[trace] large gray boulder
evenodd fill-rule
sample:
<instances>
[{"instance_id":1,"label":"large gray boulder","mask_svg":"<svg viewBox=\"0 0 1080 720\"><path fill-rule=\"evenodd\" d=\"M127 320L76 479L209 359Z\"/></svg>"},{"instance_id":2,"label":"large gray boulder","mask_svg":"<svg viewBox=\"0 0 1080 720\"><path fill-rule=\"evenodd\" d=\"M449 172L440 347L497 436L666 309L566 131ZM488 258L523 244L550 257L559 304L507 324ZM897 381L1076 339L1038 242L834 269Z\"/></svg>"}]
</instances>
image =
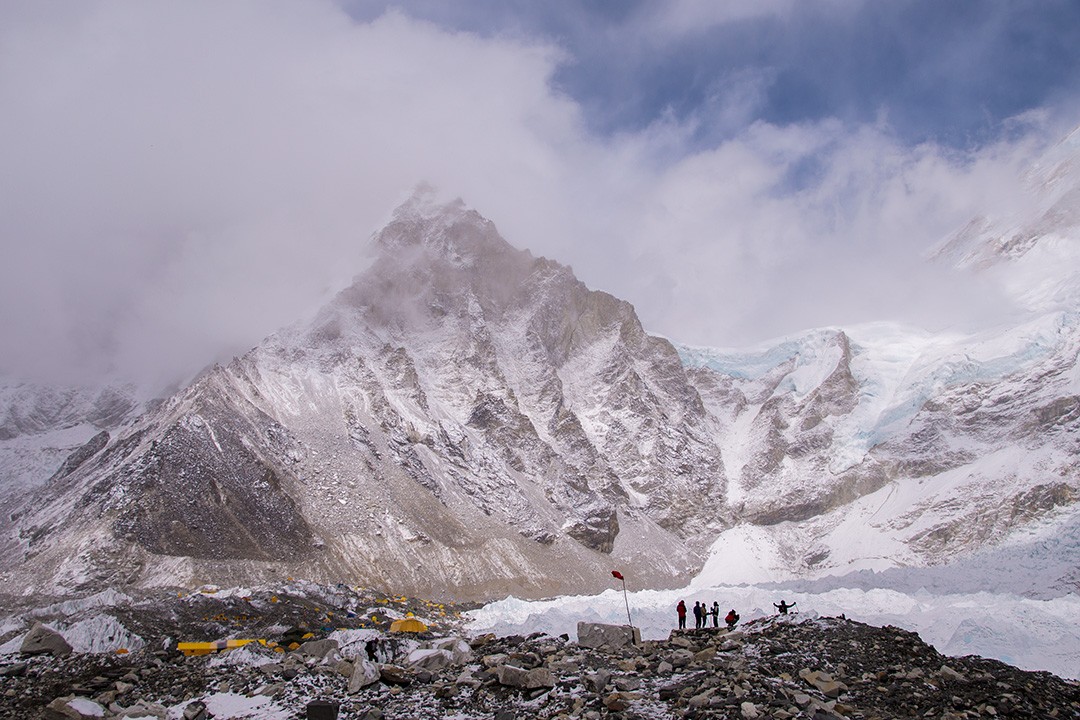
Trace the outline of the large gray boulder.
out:
<instances>
[{"instance_id":1,"label":"large gray boulder","mask_svg":"<svg viewBox=\"0 0 1080 720\"><path fill-rule=\"evenodd\" d=\"M36 621L24 638L20 649L21 653L30 655L45 654L51 654L55 656L65 656L71 654L72 646L56 631Z\"/></svg>"},{"instance_id":2,"label":"large gray boulder","mask_svg":"<svg viewBox=\"0 0 1080 720\"><path fill-rule=\"evenodd\" d=\"M45 708L43 716L47 720L99 720L106 716L106 710L102 705L88 698L73 696L66 696L54 700Z\"/></svg>"},{"instance_id":3,"label":"large gray boulder","mask_svg":"<svg viewBox=\"0 0 1080 720\"><path fill-rule=\"evenodd\" d=\"M302 654L320 659L324 658L332 651L338 649L339 645L338 641L334 639L320 639L307 641L300 645L298 651Z\"/></svg>"},{"instance_id":4,"label":"large gray boulder","mask_svg":"<svg viewBox=\"0 0 1080 720\"><path fill-rule=\"evenodd\" d=\"M501 685L526 689L550 688L555 686L556 680L553 673L548 668L534 668L529 670L511 665L501 665L496 668L496 673L498 681Z\"/></svg>"},{"instance_id":5,"label":"large gray boulder","mask_svg":"<svg viewBox=\"0 0 1080 720\"><path fill-rule=\"evenodd\" d=\"M453 657L454 664L464 664L470 661L474 655L471 646L463 638L454 637L437 639L432 644L434 648L451 652Z\"/></svg>"},{"instance_id":6,"label":"large gray boulder","mask_svg":"<svg viewBox=\"0 0 1080 720\"><path fill-rule=\"evenodd\" d=\"M437 671L452 664L454 659L453 653L448 650L436 649L432 648L430 649L418 649L413 651L408 655L407 662L409 666L430 671Z\"/></svg>"},{"instance_id":7,"label":"large gray boulder","mask_svg":"<svg viewBox=\"0 0 1080 720\"><path fill-rule=\"evenodd\" d=\"M380 670L375 664L365 659L357 658L353 664L353 671L348 683L348 692L353 693L357 692L361 689L374 683L380 679Z\"/></svg>"},{"instance_id":8,"label":"large gray boulder","mask_svg":"<svg viewBox=\"0 0 1080 720\"><path fill-rule=\"evenodd\" d=\"M578 646L592 648L619 648L640 645L641 641L640 632L638 628L627 626L595 623L579 622L577 626Z\"/></svg>"}]
</instances>

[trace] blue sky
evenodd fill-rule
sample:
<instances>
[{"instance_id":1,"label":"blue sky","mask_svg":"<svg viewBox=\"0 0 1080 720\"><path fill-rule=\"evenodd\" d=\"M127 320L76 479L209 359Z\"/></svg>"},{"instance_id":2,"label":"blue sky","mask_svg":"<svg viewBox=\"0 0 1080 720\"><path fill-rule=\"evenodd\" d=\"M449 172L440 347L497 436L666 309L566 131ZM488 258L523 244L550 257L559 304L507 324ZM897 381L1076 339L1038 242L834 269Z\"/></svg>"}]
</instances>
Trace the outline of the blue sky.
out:
<instances>
[{"instance_id":1,"label":"blue sky","mask_svg":"<svg viewBox=\"0 0 1080 720\"><path fill-rule=\"evenodd\" d=\"M364 266L366 241L415 185L428 181L492 219L511 243L570 265L585 283L631 301L649 330L696 345L741 346L810 328L889 319L935 329L974 327L1009 310L1009 299L984 281L926 261L926 249L979 214L1019 212L1033 199L1021 179L1025 166L1080 122L1080 3L1069 1L666 0L614 2L241 0L151 4L134 0L0 4L0 236L6 261L0 265L0 373L57 377L140 374L149 382L170 380L235 353L318 307Z\"/></svg>"},{"instance_id":2,"label":"blue sky","mask_svg":"<svg viewBox=\"0 0 1080 720\"><path fill-rule=\"evenodd\" d=\"M583 106L591 131L601 134L639 131L668 114L701 124L696 140L702 147L732 135L739 127L714 112L734 85L754 84L754 101L740 120L787 124L837 118L848 123L872 123L883 117L897 136L907 143L936 142L967 149L990 141L1009 130L1007 120L1032 109L1072 104L1080 88L1080 4L1066 0L986 1L980 0L805 1L784 3L730 3L747 6L732 19L704 10L700 22L671 33L655 30L678 3L629 0L547 3L486 0L464 3L428 2L397 3L352 1L345 5L354 18L370 20L394 6L446 28L488 36L508 35L553 43L568 53L553 75L553 84Z\"/></svg>"}]
</instances>

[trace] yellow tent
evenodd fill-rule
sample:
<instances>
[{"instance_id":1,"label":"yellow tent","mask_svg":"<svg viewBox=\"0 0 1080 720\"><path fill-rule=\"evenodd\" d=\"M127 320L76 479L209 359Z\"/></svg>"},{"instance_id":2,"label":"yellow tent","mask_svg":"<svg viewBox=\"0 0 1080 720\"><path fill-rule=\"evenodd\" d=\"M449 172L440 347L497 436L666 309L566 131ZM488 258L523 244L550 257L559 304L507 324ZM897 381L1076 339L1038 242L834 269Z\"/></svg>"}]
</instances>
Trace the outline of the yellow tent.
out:
<instances>
[{"instance_id":1,"label":"yellow tent","mask_svg":"<svg viewBox=\"0 0 1080 720\"><path fill-rule=\"evenodd\" d=\"M398 619L391 623L390 632L410 632L416 633L428 631L428 627L422 622L414 617L409 617Z\"/></svg>"}]
</instances>

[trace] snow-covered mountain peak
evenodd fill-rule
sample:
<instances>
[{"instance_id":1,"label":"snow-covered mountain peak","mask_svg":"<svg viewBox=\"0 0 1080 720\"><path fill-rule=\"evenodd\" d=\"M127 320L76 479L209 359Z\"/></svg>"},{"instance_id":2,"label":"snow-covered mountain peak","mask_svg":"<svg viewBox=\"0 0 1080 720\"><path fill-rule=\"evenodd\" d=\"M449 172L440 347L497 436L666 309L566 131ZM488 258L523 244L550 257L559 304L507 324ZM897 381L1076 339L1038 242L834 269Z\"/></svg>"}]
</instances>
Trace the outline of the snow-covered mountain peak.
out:
<instances>
[{"instance_id":1,"label":"snow-covered mountain peak","mask_svg":"<svg viewBox=\"0 0 1080 720\"><path fill-rule=\"evenodd\" d=\"M418 251L430 261L434 259L458 267L471 267L510 254L526 254L512 248L499 234L493 223L468 206L459 198L445 203L439 199L435 190L428 186L420 186L413 195L393 212L391 223L376 234L373 241L381 258L392 257L398 260L416 261Z\"/></svg>"}]
</instances>

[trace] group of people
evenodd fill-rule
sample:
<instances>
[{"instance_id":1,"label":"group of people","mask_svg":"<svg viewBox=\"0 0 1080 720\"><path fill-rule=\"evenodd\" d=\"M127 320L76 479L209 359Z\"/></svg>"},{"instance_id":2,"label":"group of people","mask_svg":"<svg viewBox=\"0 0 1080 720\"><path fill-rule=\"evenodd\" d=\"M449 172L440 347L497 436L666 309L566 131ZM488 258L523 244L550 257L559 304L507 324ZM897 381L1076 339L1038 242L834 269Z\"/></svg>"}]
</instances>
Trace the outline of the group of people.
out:
<instances>
[{"instance_id":1,"label":"group of people","mask_svg":"<svg viewBox=\"0 0 1080 720\"><path fill-rule=\"evenodd\" d=\"M707 628L710 615L713 628L719 627L719 619L720 607L718 602L714 601L711 608L702 602L695 602L692 612L695 618L695 629ZM684 601L680 600L676 607L679 629L686 629L687 608ZM729 630L734 628L740 617L733 607L725 617L725 622ZM787 603L782 599L779 604L773 603L780 614L787 614L791 608L795 607L797 603Z\"/></svg>"},{"instance_id":2,"label":"group of people","mask_svg":"<svg viewBox=\"0 0 1080 720\"><path fill-rule=\"evenodd\" d=\"M711 607L701 602L695 602L693 609L695 620L695 628L700 629L708 627L709 616L712 620L712 627L719 627L720 605L715 600ZM680 600L677 606L679 629L686 629L687 608L685 602ZM732 608L724 619L729 629L734 627L740 616Z\"/></svg>"}]
</instances>

